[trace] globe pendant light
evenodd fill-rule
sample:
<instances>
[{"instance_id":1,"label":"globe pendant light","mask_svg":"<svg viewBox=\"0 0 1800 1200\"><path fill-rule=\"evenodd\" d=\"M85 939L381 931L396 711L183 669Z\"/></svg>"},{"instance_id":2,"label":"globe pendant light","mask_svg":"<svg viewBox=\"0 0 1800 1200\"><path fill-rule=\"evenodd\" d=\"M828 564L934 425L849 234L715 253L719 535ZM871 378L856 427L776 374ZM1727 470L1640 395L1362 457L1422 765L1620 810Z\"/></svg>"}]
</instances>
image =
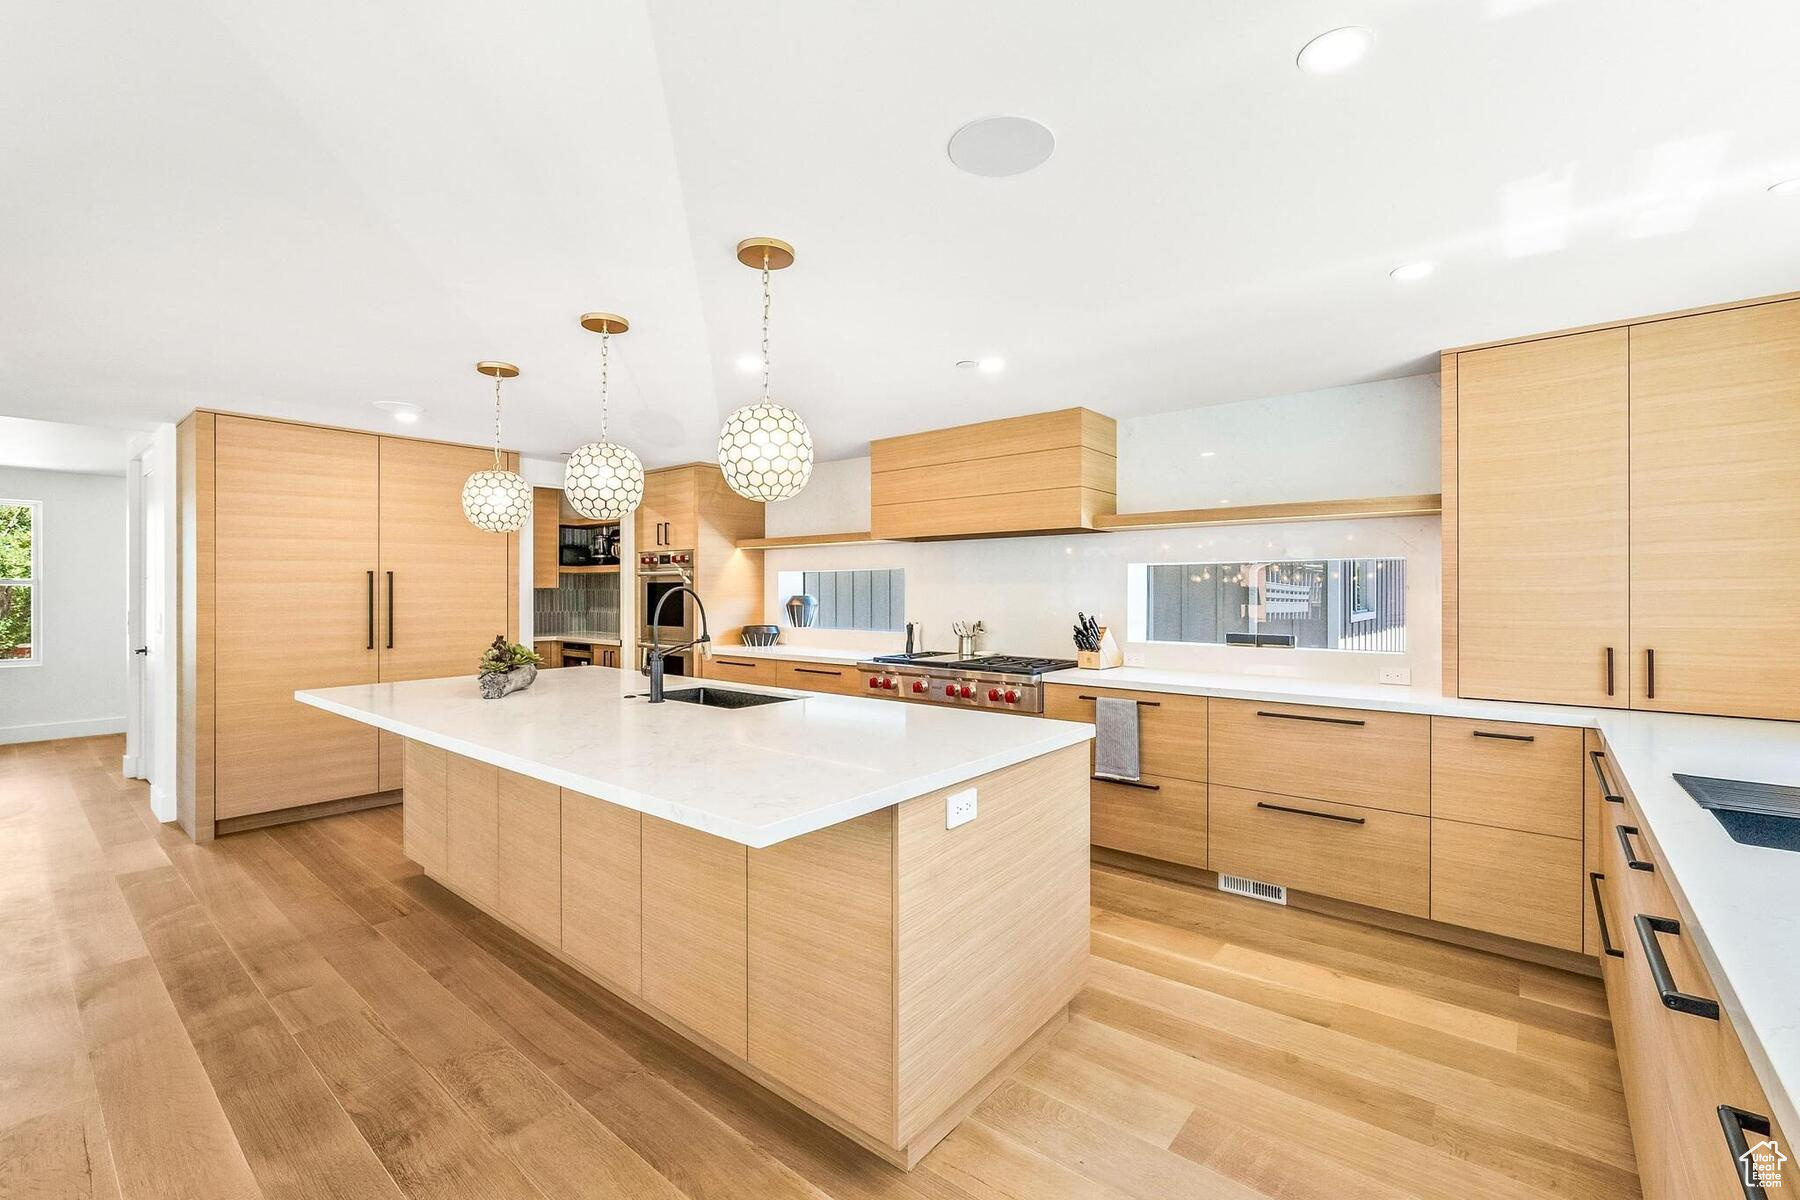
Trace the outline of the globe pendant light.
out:
<instances>
[{"instance_id":1,"label":"globe pendant light","mask_svg":"<svg viewBox=\"0 0 1800 1200\"><path fill-rule=\"evenodd\" d=\"M528 483L517 473L505 469L501 457L501 380L518 376L520 370L512 364L495 361L483 361L476 364L477 371L495 380L495 439L493 468L472 473L461 490L463 511L470 522L482 530L499 533L516 533L524 528L532 514L532 491Z\"/></svg>"},{"instance_id":2,"label":"globe pendant light","mask_svg":"<svg viewBox=\"0 0 1800 1200\"><path fill-rule=\"evenodd\" d=\"M576 512L591 519L620 520L638 509L644 492L644 474L641 462L633 451L607 439L610 336L628 331L627 319L615 314L594 312L582 315L582 328L601 334L601 391L600 440L581 445L570 455L565 470L564 495Z\"/></svg>"},{"instance_id":3,"label":"globe pendant light","mask_svg":"<svg viewBox=\"0 0 1800 1200\"><path fill-rule=\"evenodd\" d=\"M788 499L802 492L809 479L813 460L813 448L809 430L798 413L771 400L769 386L769 349L770 273L793 264L793 247L777 238L757 237L741 241L736 249L739 262L761 271L763 290L762 347L762 394L759 401L738 409L728 419L720 434L718 460L728 486L745 498L767 502Z\"/></svg>"}]
</instances>

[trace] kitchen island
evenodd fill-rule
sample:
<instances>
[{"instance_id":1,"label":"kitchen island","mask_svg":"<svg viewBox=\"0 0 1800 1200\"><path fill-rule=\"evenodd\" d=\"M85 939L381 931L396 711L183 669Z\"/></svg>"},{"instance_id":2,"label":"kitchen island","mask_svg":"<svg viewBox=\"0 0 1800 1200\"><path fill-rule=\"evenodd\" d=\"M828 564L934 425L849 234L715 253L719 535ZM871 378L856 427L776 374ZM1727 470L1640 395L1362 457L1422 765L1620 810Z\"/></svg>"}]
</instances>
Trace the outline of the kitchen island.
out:
<instances>
[{"instance_id":1,"label":"kitchen island","mask_svg":"<svg viewBox=\"0 0 1800 1200\"><path fill-rule=\"evenodd\" d=\"M469 677L296 692L299 701L406 738L404 833L406 852L431 878L569 962L605 987L884 1158L909 1169L1060 1024L1085 974L1088 946L1088 744L1093 726L747 686L732 691L793 698L736 710L647 700L638 674L593 667L542 673L528 691L485 702ZM670 695L701 683L671 679Z\"/></svg>"}]
</instances>

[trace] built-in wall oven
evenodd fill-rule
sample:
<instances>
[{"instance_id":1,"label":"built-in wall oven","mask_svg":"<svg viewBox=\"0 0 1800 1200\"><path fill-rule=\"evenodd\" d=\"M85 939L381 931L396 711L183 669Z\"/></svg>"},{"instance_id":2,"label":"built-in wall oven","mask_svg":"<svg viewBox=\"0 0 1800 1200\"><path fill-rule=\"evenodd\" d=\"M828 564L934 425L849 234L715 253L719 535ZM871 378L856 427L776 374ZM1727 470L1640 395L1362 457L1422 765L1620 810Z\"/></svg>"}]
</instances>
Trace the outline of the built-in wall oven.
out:
<instances>
[{"instance_id":1,"label":"built-in wall oven","mask_svg":"<svg viewBox=\"0 0 1800 1200\"><path fill-rule=\"evenodd\" d=\"M664 646L677 645L693 640L698 634L695 606L691 595L679 594L662 604L661 627L653 627L651 622L665 596L683 586L692 586L693 551L660 551L638 555L638 611L641 628L639 643L646 647L654 642Z\"/></svg>"}]
</instances>

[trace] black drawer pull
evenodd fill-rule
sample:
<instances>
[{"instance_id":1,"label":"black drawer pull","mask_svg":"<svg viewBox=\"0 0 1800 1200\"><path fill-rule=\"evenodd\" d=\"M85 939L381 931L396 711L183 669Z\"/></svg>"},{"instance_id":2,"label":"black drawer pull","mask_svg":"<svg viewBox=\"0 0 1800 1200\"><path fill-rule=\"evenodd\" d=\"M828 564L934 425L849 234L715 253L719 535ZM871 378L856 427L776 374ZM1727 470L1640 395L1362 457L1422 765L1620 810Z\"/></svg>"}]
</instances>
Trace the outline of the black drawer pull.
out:
<instances>
[{"instance_id":1,"label":"black drawer pull","mask_svg":"<svg viewBox=\"0 0 1800 1200\"><path fill-rule=\"evenodd\" d=\"M1257 710L1255 716L1282 719L1351 726L1365 726L1367 721L1360 719L1326 717L1313 715L1284 713L1261 710Z\"/></svg>"},{"instance_id":2,"label":"black drawer pull","mask_svg":"<svg viewBox=\"0 0 1800 1200\"><path fill-rule=\"evenodd\" d=\"M1646 699L1655 699L1655 674L1654 649L1646 649Z\"/></svg>"},{"instance_id":3,"label":"black drawer pull","mask_svg":"<svg viewBox=\"0 0 1800 1200\"><path fill-rule=\"evenodd\" d=\"M1366 824L1366 819L1272 804L1258 801L1256 807L1260 809L1306 816L1349 824L1361 825Z\"/></svg>"},{"instance_id":4,"label":"black drawer pull","mask_svg":"<svg viewBox=\"0 0 1800 1200\"><path fill-rule=\"evenodd\" d=\"M1654 873L1655 867L1653 862L1638 859L1630 841L1630 836L1640 834L1640 828L1633 826L1617 825L1615 829L1619 842L1625 856L1626 864L1630 869Z\"/></svg>"},{"instance_id":5,"label":"black drawer pull","mask_svg":"<svg viewBox=\"0 0 1800 1200\"><path fill-rule=\"evenodd\" d=\"M1523 735L1476 730L1472 732L1472 736L1478 738L1529 743L1535 742L1535 735Z\"/></svg>"},{"instance_id":6,"label":"black drawer pull","mask_svg":"<svg viewBox=\"0 0 1800 1200\"><path fill-rule=\"evenodd\" d=\"M743 668L748 669L755 669L757 663L738 660L733 660L718 658L713 661L718 665Z\"/></svg>"},{"instance_id":7,"label":"black drawer pull","mask_svg":"<svg viewBox=\"0 0 1800 1200\"><path fill-rule=\"evenodd\" d=\"M1608 646L1605 651L1606 689L1606 695L1611 696L1615 694L1614 647Z\"/></svg>"},{"instance_id":8,"label":"black drawer pull","mask_svg":"<svg viewBox=\"0 0 1800 1200\"><path fill-rule=\"evenodd\" d=\"M1598 750L1589 752L1590 764L1598 782L1603 797L1607 802L1623 804L1625 799L1611 786L1601 765L1604 754Z\"/></svg>"},{"instance_id":9,"label":"black drawer pull","mask_svg":"<svg viewBox=\"0 0 1800 1200\"><path fill-rule=\"evenodd\" d=\"M1727 1104L1718 1106L1717 1114L1746 1200L1767 1200L1767 1193L1760 1181L1760 1172L1753 1175L1754 1167L1749 1160L1751 1151L1745 1131L1767 1139L1772 1133L1771 1123L1767 1117Z\"/></svg>"},{"instance_id":10,"label":"black drawer pull","mask_svg":"<svg viewBox=\"0 0 1800 1200\"><path fill-rule=\"evenodd\" d=\"M1131 780L1095 775L1091 775L1090 779L1094 781L1125 786L1152 791L1161 791L1160 785L1148 783L1136 780Z\"/></svg>"},{"instance_id":11,"label":"black drawer pull","mask_svg":"<svg viewBox=\"0 0 1800 1200\"><path fill-rule=\"evenodd\" d=\"M387 571L386 575L387 589L387 627L386 648L391 649L395 648L395 623L394 619L395 609L395 575L394 571Z\"/></svg>"},{"instance_id":12,"label":"black drawer pull","mask_svg":"<svg viewBox=\"0 0 1800 1200\"><path fill-rule=\"evenodd\" d=\"M797 673L824 675L836 678L841 678L845 672L824 669L801 667L794 667L793 670Z\"/></svg>"},{"instance_id":13,"label":"black drawer pull","mask_svg":"<svg viewBox=\"0 0 1800 1200\"><path fill-rule=\"evenodd\" d=\"M1160 707L1162 703L1134 698L1134 702L1141 707ZM1077 699L1080 700L1093 702L1097 700L1097 696L1084 694L1078 694Z\"/></svg>"},{"instance_id":14,"label":"black drawer pull","mask_svg":"<svg viewBox=\"0 0 1800 1200\"><path fill-rule=\"evenodd\" d=\"M376 602L376 583L374 570L368 570L367 578L367 649L375 650Z\"/></svg>"},{"instance_id":15,"label":"black drawer pull","mask_svg":"<svg viewBox=\"0 0 1800 1200\"><path fill-rule=\"evenodd\" d=\"M1637 914L1635 923L1655 986L1665 1007L1671 1010L1715 1021L1720 1020L1720 1006L1716 1000L1683 992L1676 987L1665 956L1657 939L1659 933L1680 935L1679 921L1665 917Z\"/></svg>"},{"instance_id":16,"label":"black drawer pull","mask_svg":"<svg viewBox=\"0 0 1800 1200\"><path fill-rule=\"evenodd\" d=\"M1595 913L1605 955L1624 958L1624 951L1615 947L1611 940L1599 884L1605 876L1596 872L1590 872L1589 877Z\"/></svg>"}]
</instances>

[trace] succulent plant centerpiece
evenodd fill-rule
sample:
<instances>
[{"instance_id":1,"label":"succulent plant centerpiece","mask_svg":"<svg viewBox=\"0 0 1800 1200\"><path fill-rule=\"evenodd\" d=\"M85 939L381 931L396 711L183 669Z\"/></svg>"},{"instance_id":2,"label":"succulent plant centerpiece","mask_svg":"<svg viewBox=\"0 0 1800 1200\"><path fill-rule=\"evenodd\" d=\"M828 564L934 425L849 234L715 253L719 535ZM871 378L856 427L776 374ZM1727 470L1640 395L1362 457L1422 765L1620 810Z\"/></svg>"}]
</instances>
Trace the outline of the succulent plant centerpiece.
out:
<instances>
[{"instance_id":1,"label":"succulent plant centerpiece","mask_svg":"<svg viewBox=\"0 0 1800 1200\"><path fill-rule=\"evenodd\" d=\"M483 654L478 667L478 681L483 698L495 699L526 688L535 680L542 658L526 645L508 642L503 635L499 635Z\"/></svg>"}]
</instances>

